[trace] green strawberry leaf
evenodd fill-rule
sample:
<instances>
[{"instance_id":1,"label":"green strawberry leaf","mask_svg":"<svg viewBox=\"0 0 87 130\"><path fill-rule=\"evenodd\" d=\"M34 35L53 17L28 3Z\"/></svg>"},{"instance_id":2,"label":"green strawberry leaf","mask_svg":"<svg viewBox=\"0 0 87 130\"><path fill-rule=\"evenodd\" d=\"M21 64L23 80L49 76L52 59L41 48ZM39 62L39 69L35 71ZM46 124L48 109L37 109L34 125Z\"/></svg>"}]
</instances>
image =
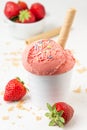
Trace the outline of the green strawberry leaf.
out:
<instances>
[{"instance_id":1,"label":"green strawberry leaf","mask_svg":"<svg viewBox=\"0 0 87 130\"><path fill-rule=\"evenodd\" d=\"M48 103L47 102L47 107L50 112L54 110L53 109L52 106Z\"/></svg>"},{"instance_id":2,"label":"green strawberry leaf","mask_svg":"<svg viewBox=\"0 0 87 130\"><path fill-rule=\"evenodd\" d=\"M49 122L49 126L55 126L55 122L56 121L52 120Z\"/></svg>"},{"instance_id":3,"label":"green strawberry leaf","mask_svg":"<svg viewBox=\"0 0 87 130\"><path fill-rule=\"evenodd\" d=\"M58 116L62 117L61 116L63 115L64 111L62 110L58 112L57 111Z\"/></svg>"},{"instance_id":4,"label":"green strawberry leaf","mask_svg":"<svg viewBox=\"0 0 87 130\"><path fill-rule=\"evenodd\" d=\"M51 109L53 109L53 113L56 113L57 111L55 106Z\"/></svg>"},{"instance_id":5,"label":"green strawberry leaf","mask_svg":"<svg viewBox=\"0 0 87 130\"><path fill-rule=\"evenodd\" d=\"M20 21L23 22L26 20L28 20L31 16L28 10L27 9L25 10L20 11L19 18Z\"/></svg>"},{"instance_id":6,"label":"green strawberry leaf","mask_svg":"<svg viewBox=\"0 0 87 130\"><path fill-rule=\"evenodd\" d=\"M22 83L24 86L24 81L23 81L18 77L15 78Z\"/></svg>"},{"instance_id":7,"label":"green strawberry leaf","mask_svg":"<svg viewBox=\"0 0 87 130\"><path fill-rule=\"evenodd\" d=\"M64 127L64 124L60 121L58 121L57 124L59 127Z\"/></svg>"},{"instance_id":8,"label":"green strawberry leaf","mask_svg":"<svg viewBox=\"0 0 87 130\"><path fill-rule=\"evenodd\" d=\"M50 113L45 113L45 116L48 117L50 116Z\"/></svg>"},{"instance_id":9,"label":"green strawberry leaf","mask_svg":"<svg viewBox=\"0 0 87 130\"><path fill-rule=\"evenodd\" d=\"M65 123L65 119L63 117L59 117L59 120L63 123Z\"/></svg>"},{"instance_id":10,"label":"green strawberry leaf","mask_svg":"<svg viewBox=\"0 0 87 130\"><path fill-rule=\"evenodd\" d=\"M64 127L65 121L65 120L62 116L64 111L60 110L62 111L57 111L56 108L55 104L54 106L52 106L48 103L47 102L47 107L49 111L50 112L48 112L44 115L50 119L49 126L59 125L57 126L62 127Z\"/></svg>"}]
</instances>

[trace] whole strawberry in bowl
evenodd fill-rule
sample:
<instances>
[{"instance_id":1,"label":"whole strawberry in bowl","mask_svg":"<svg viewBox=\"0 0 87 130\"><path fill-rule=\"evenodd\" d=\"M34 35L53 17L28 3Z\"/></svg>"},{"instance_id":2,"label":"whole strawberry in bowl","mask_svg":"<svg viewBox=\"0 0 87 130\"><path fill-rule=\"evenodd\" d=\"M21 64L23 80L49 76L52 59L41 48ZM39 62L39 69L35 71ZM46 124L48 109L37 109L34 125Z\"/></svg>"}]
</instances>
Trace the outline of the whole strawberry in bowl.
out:
<instances>
[{"instance_id":1,"label":"whole strawberry in bowl","mask_svg":"<svg viewBox=\"0 0 87 130\"><path fill-rule=\"evenodd\" d=\"M19 0L18 2L19 10L23 10L28 9L28 6L26 2Z\"/></svg>"},{"instance_id":2,"label":"whole strawberry in bowl","mask_svg":"<svg viewBox=\"0 0 87 130\"><path fill-rule=\"evenodd\" d=\"M11 18L15 17L19 15L19 7L17 3L10 1L8 1L5 6L4 10L4 14L8 17L6 18L13 19Z\"/></svg>"},{"instance_id":3,"label":"whole strawberry in bowl","mask_svg":"<svg viewBox=\"0 0 87 130\"><path fill-rule=\"evenodd\" d=\"M36 35L40 33L44 30L45 24L45 19L46 13L45 8L44 5L43 5L39 3L40 5L41 6L43 6L44 7L42 10L42 7L40 7L40 9L38 10L38 8L36 9L37 11L35 11L40 13L35 14L34 10L33 12L34 8L32 11L32 5L37 3L34 3L30 5L30 3L22 1L15 2L9 1L6 3L5 2L4 11L3 9L4 19L6 23L7 23L9 27L8 28L11 36L12 36L19 39L26 39L32 36ZM39 16L39 19L37 19L37 16ZM43 10L44 10L44 11L40 11ZM44 12L44 14L42 13Z\"/></svg>"},{"instance_id":4,"label":"whole strawberry in bowl","mask_svg":"<svg viewBox=\"0 0 87 130\"><path fill-rule=\"evenodd\" d=\"M20 11L19 18L19 22L22 23L34 23L36 20L35 16L31 11L26 9L27 10L24 10ZM16 22L17 22L17 21L16 20Z\"/></svg>"},{"instance_id":5,"label":"whole strawberry in bowl","mask_svg":"<svg viewBox=\"0 0 87 130\"><path fill-rule=\"evenodd\" d=\"M30 8L30 10L34 13L37 20L40 20L44 18L46 13L45 8L41 3L33 3Z\"/></svg>"}]
</instances>

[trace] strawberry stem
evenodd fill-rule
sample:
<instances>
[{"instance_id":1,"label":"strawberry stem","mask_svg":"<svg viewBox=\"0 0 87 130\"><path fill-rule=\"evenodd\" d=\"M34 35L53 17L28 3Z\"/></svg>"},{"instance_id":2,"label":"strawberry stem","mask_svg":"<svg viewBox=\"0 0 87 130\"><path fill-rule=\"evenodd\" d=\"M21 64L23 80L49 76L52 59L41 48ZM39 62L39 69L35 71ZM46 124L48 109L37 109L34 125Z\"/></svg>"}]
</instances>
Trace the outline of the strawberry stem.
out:
<instances>
[{"instance_id":1,"label":"strawberry stem","mask_svg":"<svg viewBox=\"0 0 87 130\"><path fill-rule=\"evenodd\" d=\"M24 86L24 82L18 77L15 78L22 83Z\"/></svg>"},{"instance_id":2,"label":"strawberry stem","mask_svg":"<svg viewBox=\"0 0 87 130\"><path fill-rule=\"evenodd\" d=\"M49 126L53 126L58 125L60 127L64 127L65 121L65 120L62 116L64 111L62 111L62 110L58 112L59 111L57 111L55 106L51 106L48 102L47 105L47 107L49 111L50 112L45 113L45 116L49 118L50 119Z\"/></svg>"},{"instance_id":3,"label":"strawberry stem","mask_svg":"<svg viewBox=\"0 0 87 130\"><path fill-rule=\"evenodd\" d=\"M20 11L19 18L20 21L23 22L26 20L28 20L31 16L29 12L29 10L25 9L27 10L24 10Z\"/></svg>"},{"instance_id":4,"label":"strawberry stem","mask_svg":"<svg viewBox=\"0 0 87 130\"><path fill-rule=\"evenodd\" d=\"M25 83L18 77L15 78L22 83L24 85ZM29 89L28 88L24 86L26 88L27 92L29 92Z\"/></svg>"}]
</instances>

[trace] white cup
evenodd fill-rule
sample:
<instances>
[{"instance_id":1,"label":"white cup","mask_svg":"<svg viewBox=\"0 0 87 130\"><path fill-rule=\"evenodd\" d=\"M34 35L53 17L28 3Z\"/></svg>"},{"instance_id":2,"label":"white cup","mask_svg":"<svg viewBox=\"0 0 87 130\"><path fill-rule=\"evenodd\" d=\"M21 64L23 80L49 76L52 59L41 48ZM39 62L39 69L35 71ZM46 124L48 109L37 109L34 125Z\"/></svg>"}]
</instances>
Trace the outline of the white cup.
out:
<instances>
[{"instance_id":1,"label":"white cup","mask_svg":"<svg viewBox=\"0 0 87 130\"><path fill-rule=\"evenodd\" d=\"M72 70L69 71L62 74L50 76L45 76L37 75L30 73L28 74L29 82L29 88L31 96L31 102L33 106L39 107L43 109L46 109L46 105L47 103L54 104L56 102L61 101L65 101L68 96L71 84Z\"/></svg>"}]
</instances>

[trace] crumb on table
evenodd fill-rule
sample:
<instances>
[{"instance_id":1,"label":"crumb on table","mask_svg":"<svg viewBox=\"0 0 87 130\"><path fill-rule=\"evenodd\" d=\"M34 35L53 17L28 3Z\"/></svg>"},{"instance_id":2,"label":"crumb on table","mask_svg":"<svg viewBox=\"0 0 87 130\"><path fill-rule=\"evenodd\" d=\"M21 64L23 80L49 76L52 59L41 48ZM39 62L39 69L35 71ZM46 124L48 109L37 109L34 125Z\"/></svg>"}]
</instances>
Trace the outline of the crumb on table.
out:
<instances>
[{"instance_id":1,"label":"crumb on table","mask_svg":"<svg viewBox=\"0 0 87 130\"><path fill-rule=\"evenodd\" d=\"M8 109L9 112L14 110L14 106L10 106Z\"/></svg>"},{"instance_id":2,"label":"crumb on table","mask_svg":"<svg viewBox=\"0 0 87 130\"><path fill-rule=\"evenodd\" d=\"M73 90L73 92L77 93L81 93L81 86L79 86L79 87Z\"/></svg>"},{"instance_id":3,"label":"crumb on table","mask_svg":"<svg viewBox=\"0 0 87 130\"><path fill-rule=\"evenodd\" d=\"M3 115L2 120L9 120L9 116L4 116Z\"/></svg>"},{"instance_id":4,"label":"crumb on table","mask_svg":"<svg viewBox=\"0 0 87 130\"><path fill-rule=\"evenodd\" d=\"M87 87L85 90L86 94L87 92Z\"/></svg>"},{"instance_id":5,"label":"crumb on table","mask_svg":"<svg viewBox=\"0 0 87 130\"><path fill-rule=\"evenodd\" d=\"M4 96L2 95L4 95L4 91L0 91L0 95Z\"/></svg>"},{"instance_id":6,"label":"crumb on table","mask_svg":"<svg viewBox=\"0 0 87 130\"><path fill-rule=\"evenodd\" d=\"M83 67L78 69L77 68L77 72L81 74L85 72L87 72L87 67Z\"/></svg>"},{"instance_id":7,"label":"crumb on table","mask_svg":"<svg viewBox=\"0 0 87 130\"><path fill-rule=\"evenodd\" d=\"M21 115L17 115L17 118L20 119L23 117Z\"/></svg>"},{"instance_id":8,"label":"crumb on table","mask_svg":"<svg viewBox=\"0 0 87 130\"><path fill-rule=\"evenodd\" d=\"M36 120L38 121L42 119L42 117L40 116L36 116Z\"/></svg>"}]
</instances>

